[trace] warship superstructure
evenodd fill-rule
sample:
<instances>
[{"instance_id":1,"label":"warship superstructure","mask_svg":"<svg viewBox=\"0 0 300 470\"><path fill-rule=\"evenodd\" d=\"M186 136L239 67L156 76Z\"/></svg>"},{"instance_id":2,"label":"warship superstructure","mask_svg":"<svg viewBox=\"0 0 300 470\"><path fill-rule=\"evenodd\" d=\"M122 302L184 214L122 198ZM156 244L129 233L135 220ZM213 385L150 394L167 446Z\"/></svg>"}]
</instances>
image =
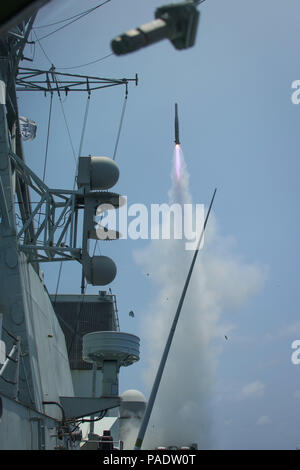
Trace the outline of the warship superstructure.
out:
<instances>
[{"instance_id":1,"label":"warship superstructure","mask_svg":"<svg viewBox=\"0 0 300 470\"><path fill-rule=\"evenodd\" d=\"M73 188L66 190L51 188L27 166L23 150L22 139L31 138L35 132L35 123L20 117L18 112L17 91L38 90L49 95L82 91L90 95L93 91L110 86L124 86L127 94L130 82L137 84L137 76L129 79L109 79L58 73L54 67L44 70L21 67L21 61L38 8L45 2L29 2L27 8L16 16L14 21L10 18L1 30L0 47L0 327L0 449L46 450L51 449L122 449L127 424L131 419L138 425L146 408L146 401L142 394L132 389L119 396L118 375L120 367L127 367L139 360L139 338L131 333L121 332L119 324L116 297L111 291L103 288L112 282L116 274L116 266L108 256L89 254L89 240L118 238L121 234L109 232L99 224L95 226L95 215L101 216L109 204L110 210L117 210L125 203L121 195L109 191L119 179L119 169L113 159L100 156L78 156L77 173ZM173 26L174 17L178 21L178 13L172 6L160 9L151 27L138 29L136 44L130 44L129 49L140 48L167 36L178 49L192 46L195 39L195 30L199 15L184 18L185 30L190 32L188 42L182 44L180 36ZM78 261L82 266L82 288L79 294L49 294L44 281L41 262ZM114 41L118 54L129 52L123 48L129 44L125 35ZM86 295L85 283L99 287L99 295ZM84 214L82 232L78 227L78 213ZM195 12L194 2L182 2ZM147 44L140 44L140 37L147 38ZM38 201L32 204L32 193Z\"/></svg>"},{"instance_id":2,"label":"warship superstructure","mask_svg":"<svg viewBox=\"0 0 300 470\"><path fill-rule=\"evenodd\" d=\"M101 286L109 284L116 276L116 267L110 258L103 256L90 256L88 252L89 240L97 238L94 217L100 205L110 203L115 211L123 200L118 195L107 191L119 178L119 169L113 160L106 157L80 157L78 163L77 186L67 191L50 188L26 165L22 145L22 137L28 136L34 123L21 121L18 112L16 88L35 87L33 77L41 77L43 71L18 68L34 20L34 16L17 25L1 38L1 50L0 85L1 89L0 194L1 219L0 230L0 266L1 278L0 301L1 326L0 391L0 449L70 449L83 447L91 434L95 440L95 424L112 409L117 410L120 404L118 374L120 366L127 366L139 359L139 337L120 332L115 295L102 290L97 297L85 295L84 290L77 296L49 296L40 267L41 262L76 260L82 264L83 279L92 284ZM58 84L65 90L62 80L51 70L45 80L45 87L51 94L60 92ZM80 247L77 224L79 211L84 212L83 234ZM90 94L95 87L108 85L86 78L85 90ZM85 439L80 428L84 417L91 417L88 435ZM105 423L105 431L111 429L118 413L111 412L115 416ZM128 79L119 79L108 83L128 86ZM40 201L33 209L31 197L33 191ZM86 342L85 363L82 358L82 336ZM96 340L88 335L96 331ZM74 83L80 84L78 77L73 77ZM41 220L41 208L46 210ZM36 214L40 215L37 223ZM117 441L114 446L121 446ZM113 437L117 440L117 432Z\"/></svg>"}]
</instances>

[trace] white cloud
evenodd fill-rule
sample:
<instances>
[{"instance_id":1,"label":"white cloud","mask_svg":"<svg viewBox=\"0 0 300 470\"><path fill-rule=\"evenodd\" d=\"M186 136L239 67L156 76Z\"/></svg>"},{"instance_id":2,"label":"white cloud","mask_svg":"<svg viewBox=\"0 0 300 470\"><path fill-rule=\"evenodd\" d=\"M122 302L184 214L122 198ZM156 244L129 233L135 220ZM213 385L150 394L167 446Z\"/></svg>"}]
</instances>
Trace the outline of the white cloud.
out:
<instances>
[{"instance_id":1,"label":"white cloud","mask_svg":"<svg viewBox=\"0 0 300 470\"><path fill-rule=\"evenodd\" d=\"M265 386L262 382L258 381L254 381L244 386L241 391L239 395L240 399L246 399L254 397L258 397L263 395L265 390Z\"/></svg>"},{"instance_id":2,"label":"white cloud","mask_svg":"<svg viewBox=\"0 0 300 470\"><path fill-rule=\"evenodd\" d=\"M271 422L271 420L269 416L262 416L257 420L256 424L260 426L270 424Z\"/></svg>"}]
</instances>

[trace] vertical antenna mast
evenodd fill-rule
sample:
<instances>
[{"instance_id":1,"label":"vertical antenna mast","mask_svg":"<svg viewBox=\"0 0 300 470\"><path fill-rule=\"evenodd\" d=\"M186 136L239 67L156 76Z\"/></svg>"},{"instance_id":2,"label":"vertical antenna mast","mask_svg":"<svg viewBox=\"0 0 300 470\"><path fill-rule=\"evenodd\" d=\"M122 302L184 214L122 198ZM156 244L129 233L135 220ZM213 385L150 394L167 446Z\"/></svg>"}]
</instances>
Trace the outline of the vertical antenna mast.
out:
<instances>
[{"instance_id":1,"label":"vertical antenna mast","mask_svg":"<svg viewBox=\"0 0 300 470\"><path fill-rule=\"evenodd\" d=\"M207 213L202 231L199 239L185 283L182 293L172 325L170 331L156 376L145 412L137 438L135 445L134 450L140 450L143 442L144 437L148 424L154 403L160 383L164 370L173 338L186 294L193 270L196 260L207 223L216 193L216 189L215 189L211 200L209 208Z\"/></svg>"}]
</instances>

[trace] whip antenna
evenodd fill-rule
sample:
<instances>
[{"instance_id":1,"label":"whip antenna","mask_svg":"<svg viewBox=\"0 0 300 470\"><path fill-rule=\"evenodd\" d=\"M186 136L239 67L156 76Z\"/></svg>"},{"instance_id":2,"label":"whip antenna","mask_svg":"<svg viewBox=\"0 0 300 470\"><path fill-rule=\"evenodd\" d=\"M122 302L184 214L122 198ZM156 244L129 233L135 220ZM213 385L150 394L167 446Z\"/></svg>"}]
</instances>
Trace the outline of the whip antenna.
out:
<instances>
[{"instance_id":1,"label":"whip antenna","mask_svg":"<svg viewBox=\"0 0 300 470\"><path fill-rule=\"evenodd\" d=\"M171 345L177 324L181 311L192 273L203 237L204 233L215 196L217 189L215 189L211 200L209 208L207 213L202 231L195 251L193 257L192 261L185 283L177 309L170 331L161 360L156 376L149 399L141 425L137 438L135 445L134 450L140 450L143 442L144 437L157 393L168 356Z\"/></svg>"}]
</instances>

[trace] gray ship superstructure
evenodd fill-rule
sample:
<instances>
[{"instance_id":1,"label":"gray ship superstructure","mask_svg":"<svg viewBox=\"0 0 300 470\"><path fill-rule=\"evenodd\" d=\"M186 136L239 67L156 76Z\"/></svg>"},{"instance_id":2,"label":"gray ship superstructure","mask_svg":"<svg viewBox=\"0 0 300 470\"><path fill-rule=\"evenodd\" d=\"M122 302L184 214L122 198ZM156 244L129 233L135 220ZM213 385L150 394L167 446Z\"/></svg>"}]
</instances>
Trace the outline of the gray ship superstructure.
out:
<instances>
[{"instance_id":1,"label":"gray ship superstructure","mask_svg":"<svg viewBox=\"0 0 300 470\"><path fill-rule=\"evenodd\" d=\"M108 204L115 211L124 201L120 195L106 191L117 182L120 173L116 164L111 158L94 156L80 157L78 162L77 189L63 190L51 188L26 165L22 144L22 135L30 136L32 122L25 122L25 135L18 112L16 91L36 90L36 76L41 90L52 94L64 90L64 76L56 74L54 68L49 71L22 69L18 66L34 20L33 16L0 38L0 129L0 271L1 275L0 298L0 449L77 449L87 446L90 438L98 449L100 436L95 430L100 424L108 432L112 429L114 447L120 448L116 423L120 403L118 377L120 367L128 366L139 359L139 338L134 335L120 332L115 297L111 292L99 291L99 296L86 296L84 288L78 296L49 295L43 279L40 262L76 261L82 264L83 281L96 286L105 286L113 280L116 274L116 266L108 256L89 256L89 241L101 238L119 238L117 233L95 225L94 218L101 205ZM87 76L82 89L82 79L74 76L74 84L89 95L95 89L118 85L125 86L127 95L129 79L90 81ZM83 212L83 226L81 240L78 228L78 212ZM89 416L88 435L83 435L82 426ZM32 191L39 200L35 207L31 202ZM35 222L38 213L39 225Z\"/></svg>"},{"instance_id":2,"label":"gray ship superstructure","mask_svg":"<svg viewBox=\"0 0 300 470\"><path fill-rule=\"evenodd\" d=\"M110 288L102 290L114 280L117 270L114 261L105 255L90 255L90 241L118 240L122 234L112 229L101 226L101 218L106 210L116 211L127 202L125 197L110 191L119 179L119 169L113 158L95 155L82 156L80 147L77 163L77 172L73 188L67 189L50 188L26 163L21 139L32 140L36 132L35 123L18 113L17 92L41 92L51 97L55 95L83 92L87 94L87 110L91 93L107 87L122 86L125 90L124 111L130 82L138 84L138 77L110 79L60 73L53 66L48 70L21 67L24 49L28 41L37 11L48 0L24 1L17 9L13 8L0 26L0 290L0 450L101 449L122 449L130 429L135 428L137 432L146 414L149 419L145 397L137 390L129 390L120 396L118 378L120 368L129 366L139 360L140 339L135 335L120 331L116 299ZM134 35L126 33L111 41L114 54L124 54L166 38L170 39L176 49L184 49L194 46L199 16L196 6L199 1L186 1L157 8L153 22L136 29ZM41 263L61 262L74 261L80 263L82 268L81 292L77 294L49 294L43 278ZM179 145L179 123L176 103L175 108L175 142ZM86 295L86 283L99 287L98 295ZM79 231L79 213L83 222ZM100 222L95 225L95 216L100 217ZM82 144L85 127L84 123L81 139ZM147 425L144 420L143 434Z\"/></svg>"}]
</instances>

